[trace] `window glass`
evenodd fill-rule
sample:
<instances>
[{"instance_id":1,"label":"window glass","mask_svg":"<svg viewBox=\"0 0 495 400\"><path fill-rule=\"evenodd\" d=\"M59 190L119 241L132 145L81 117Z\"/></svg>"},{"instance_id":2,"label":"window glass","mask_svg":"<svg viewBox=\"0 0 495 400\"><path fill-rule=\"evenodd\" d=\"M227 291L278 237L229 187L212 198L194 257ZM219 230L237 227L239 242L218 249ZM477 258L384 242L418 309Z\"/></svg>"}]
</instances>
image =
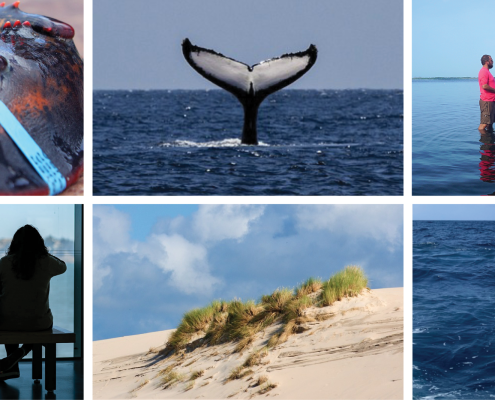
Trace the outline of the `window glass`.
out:
<instances>
[{"instance_id":1,"label":"window glass","mask_svg":"<svg viewBox=\"0 0 495 400\"><path fill-rule=\"evenodd\" d=\"M29 224L37 228L43 238L50 253L64 261L67 266L67 270L64 274L56 276L51 279L49 301L54 320L54 325L74 332L74 205L0 205L0 252L0 258L5 255L15 232L22 226ZM74 344L57 344L57 357L74 357ZM6 356L4 346L0 344L0 359ZM30 358L31 354L26 357Z\"/></svg>"}]
</instances>

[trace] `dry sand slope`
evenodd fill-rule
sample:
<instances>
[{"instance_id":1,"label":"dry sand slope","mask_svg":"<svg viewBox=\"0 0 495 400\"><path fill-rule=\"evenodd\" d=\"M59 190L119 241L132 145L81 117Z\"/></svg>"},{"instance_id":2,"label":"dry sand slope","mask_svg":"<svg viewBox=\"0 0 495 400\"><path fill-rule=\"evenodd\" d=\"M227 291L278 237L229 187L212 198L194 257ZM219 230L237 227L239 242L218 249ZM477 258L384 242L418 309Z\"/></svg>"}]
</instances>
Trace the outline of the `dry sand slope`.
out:
<instances>
[{"instance_id":1,"label":"dry sand slope","mask_svg":"<svg viewBox=\"0 0 495 400\"><path fill-rule=\"evenodd\" d=\"M93 387L95 399L158 398L235 398L276 397L284 399L403 399L403 288L373 290L356 297L337 302L328 307L308 309L307 315L325 314L328 319L307 323L303 332L290 336L288 341L269 350L268 355L262 358L260 364L241 370L253 372L239 379L226 380L235 368L243 364L253 351L262 347L275 327L266 329L266 333L260 333L253 345L241 354L232 352L236 344L230 343L207 347L199 347L180 356L164 357L159 354L172 330L94 342L94 366ZM166 366L174 366L173 370L181 374L184 379L164 389L163 377ZM267 376L269 382L277 384L275 388L263 392L268 383L255 386L261 375ZM197 371L203 371L202 375L191 381L191 375Z\"/></svg>"}]
</instances>

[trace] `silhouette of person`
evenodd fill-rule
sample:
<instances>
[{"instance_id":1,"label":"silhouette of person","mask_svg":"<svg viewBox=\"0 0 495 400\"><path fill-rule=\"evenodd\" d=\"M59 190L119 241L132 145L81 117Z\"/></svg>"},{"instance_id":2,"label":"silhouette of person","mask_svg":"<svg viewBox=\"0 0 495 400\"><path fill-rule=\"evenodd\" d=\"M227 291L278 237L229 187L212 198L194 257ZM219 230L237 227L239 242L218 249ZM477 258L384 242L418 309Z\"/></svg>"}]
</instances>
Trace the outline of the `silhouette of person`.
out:
<instances>
[{"instance_id":1,"label":"silhouette of person","mask_svg":"<svg viewBox=\"0 0 495 400\"><path fill-rule=\"evenodd\" d=\"M6 256L0 259L0 330L7 331L39 331L51 329L53 325L53 317L49 305L50 279L54 276L62 274L68 269L63 261L49 254L43 239L37 230L32 225L26 225L16 230ZM32 350L32 345L24 344L19 349L19 344L5 344L7 357L0 360L0 381L20 377L18 362Z\"/></svg>"}]
</instances>

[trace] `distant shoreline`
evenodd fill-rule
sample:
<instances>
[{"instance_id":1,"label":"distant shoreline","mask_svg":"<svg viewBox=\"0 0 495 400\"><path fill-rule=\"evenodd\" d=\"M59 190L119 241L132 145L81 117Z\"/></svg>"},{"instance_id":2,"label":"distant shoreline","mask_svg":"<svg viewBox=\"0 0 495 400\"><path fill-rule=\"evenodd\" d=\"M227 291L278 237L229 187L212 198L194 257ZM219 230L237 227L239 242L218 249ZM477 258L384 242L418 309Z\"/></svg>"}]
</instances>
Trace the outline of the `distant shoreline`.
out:
<instances>
[{"instance_id":1,"label":"distant shoreline","mask_svg":"<svg viewBox=\"0 0 495 400\"><path fill-rule=\"evenodd\" d=\"M468 80L473 80L478 78L474 77L414 77L413 80L459 80L463 79Z\"/></svg>"}]
</instances>

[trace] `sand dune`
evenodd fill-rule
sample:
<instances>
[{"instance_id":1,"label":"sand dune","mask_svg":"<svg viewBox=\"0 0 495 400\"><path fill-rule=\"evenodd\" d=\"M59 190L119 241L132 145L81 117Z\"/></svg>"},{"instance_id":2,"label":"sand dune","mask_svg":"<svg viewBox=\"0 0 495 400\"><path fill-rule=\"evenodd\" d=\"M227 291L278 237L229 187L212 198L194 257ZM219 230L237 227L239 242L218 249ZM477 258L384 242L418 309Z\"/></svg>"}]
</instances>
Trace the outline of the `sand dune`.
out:
<instances>
[{"instance_id":1,"label":"sand dune","mask_svg":"<svg viewBox=\"0 0 495 400\"><path fill-rule=\"evenodd\" d=\"M201 341L197 340L198 347L191 346L185 354L165 357L160 353L172 330L94 342L94 355L93 390L95 399L160 398L241 398L272 397L298 399L403 399L403 288L364 291L360 296L339 301L328 307L308 309L306 315L314 317L319 314L320 321L309 322L301 326L298 333L293 335L284 343L269 350L265 357L260 358L258 365L243 368L239 373L240 379L227 380L234 369L242 365L250 354L264 346L271 333L279 327L273 326L258 334L253 344L242 353L234 353L235 344L229 343L213 346L201 346ZM179 381L166 383L163 379L171 370L178 372ZM260 376L267 376L268 382L257 385Z\"/></svg>"}]
</instances>

